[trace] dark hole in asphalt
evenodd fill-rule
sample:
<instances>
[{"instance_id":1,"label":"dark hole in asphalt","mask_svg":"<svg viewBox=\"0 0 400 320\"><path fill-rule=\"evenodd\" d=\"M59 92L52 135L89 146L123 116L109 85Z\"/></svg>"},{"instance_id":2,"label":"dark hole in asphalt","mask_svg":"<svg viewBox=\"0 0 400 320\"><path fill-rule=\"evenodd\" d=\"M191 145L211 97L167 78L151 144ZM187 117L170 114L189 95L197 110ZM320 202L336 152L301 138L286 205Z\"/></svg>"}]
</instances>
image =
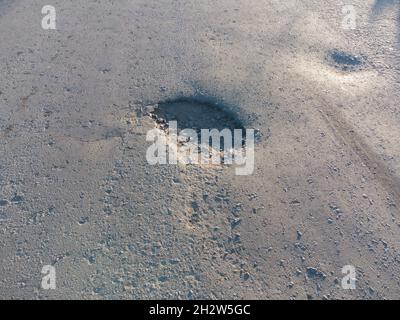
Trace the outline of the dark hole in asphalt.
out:
<instances>
[{"instance_id":1,"label":"dark hole in asphalt","mask_svg":"<svg viewBox=\"0 0 400 320\"><path fill-rule=\"evenodd\" d=\"M330 51L328 57L329 60L333 66L343 71L353 71L359 69L363 66L363 61L364 59L360 56L356 56L339 50L333 49L335 50Z\"/></svg>"},{"instance_id":2,"label":"dark hole in asphalt","mask_svg":"<svg viewBox=\"0 0 400 320\"><path fill-rule=\"evenodd\" d=\"M246 131L242 123L234 113L218 104L193 100L194 99L181 99L183 100L178 100L160 103L146 111L153 118L161 129L168 130L168 125L170 121L176 121L177 125L178 133L185 129L192 129L196 131L199 141L201 141L201 130L204 129L209 130L216 129L220 132L225 129L227 129L231 131L233 140L235 128L236 129L241 129L242 147L244 146ZM221 139L221 150L224 149L223 139ZM232 145L234 145L234 141L232 140Z\"/></svg>"}]
</instances>

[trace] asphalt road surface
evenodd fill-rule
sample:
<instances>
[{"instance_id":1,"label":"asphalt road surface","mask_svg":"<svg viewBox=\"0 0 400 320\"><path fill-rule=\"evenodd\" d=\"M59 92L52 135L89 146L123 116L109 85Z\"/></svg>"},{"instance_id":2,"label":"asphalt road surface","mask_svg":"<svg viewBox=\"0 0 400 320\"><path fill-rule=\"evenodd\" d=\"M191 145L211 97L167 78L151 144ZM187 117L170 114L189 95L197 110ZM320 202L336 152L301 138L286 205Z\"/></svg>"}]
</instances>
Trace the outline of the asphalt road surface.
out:
<instances>
[{"instance_id":1,"label":"asphalt road surface","mask_svg":"<svg viewBox=\"0 0 400 320\"><path fill-rule=\"evenodd\" d=\"M50 0L0 0L0 299L394 299L400 296L400 89L400 2L387 0L353 0L356 20L354 29L348 30L342 26L348 13L341 11L348 1L189 0ZM156 125L153 119L142 112L146 106L178 98L192 99L201 96L218 101L248 128L256 128L259 135L255 148L255 169L251 176L237 176L232 166L150 165L146 159L146 133ZM56 10L56 30L44 30L42 8L51 4ZM42 285L45 265L55 267L56 289L45 290ZM354 290L342 287L343 266L354 266L356 281ZM196 120L198 114L189 108L187 113Z\"/></svg>"}]
</instances>

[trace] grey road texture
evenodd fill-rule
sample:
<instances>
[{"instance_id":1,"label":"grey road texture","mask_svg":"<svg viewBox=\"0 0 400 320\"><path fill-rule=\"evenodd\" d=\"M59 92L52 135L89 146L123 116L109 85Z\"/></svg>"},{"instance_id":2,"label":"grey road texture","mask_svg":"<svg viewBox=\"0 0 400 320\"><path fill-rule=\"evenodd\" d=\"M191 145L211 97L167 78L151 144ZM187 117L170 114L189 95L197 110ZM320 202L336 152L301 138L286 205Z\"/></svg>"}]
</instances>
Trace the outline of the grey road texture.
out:
<instances>
[{"instance_id":1,"label":"grey road texture","mask_svg":"<svg viewBox=\"0 0 400 320\"><path fill-rule=\"evenodd\" d=\"M397 299L400 295L400 1L380 0L329 1L325 0L195 0L2 0L0 10L0 299ZM224 124L227 118L221 108L246 128L256 129L254 174L238 176L232 166L178 165L150 165L145 156L149 146L145 134L161 123L145 111L152 105L186 98L178 114L194 127L209 123ZM56 30L42 29L42 9L46 4L56 8ZM55 267L57 288L46 290L42 285L44 266ZM343 288L343 266L355 267L355 289ZM221 107L199 113L199 97ZM346 5L354 9L355 26L346 29Z\"/></svg>"}]
</instances>

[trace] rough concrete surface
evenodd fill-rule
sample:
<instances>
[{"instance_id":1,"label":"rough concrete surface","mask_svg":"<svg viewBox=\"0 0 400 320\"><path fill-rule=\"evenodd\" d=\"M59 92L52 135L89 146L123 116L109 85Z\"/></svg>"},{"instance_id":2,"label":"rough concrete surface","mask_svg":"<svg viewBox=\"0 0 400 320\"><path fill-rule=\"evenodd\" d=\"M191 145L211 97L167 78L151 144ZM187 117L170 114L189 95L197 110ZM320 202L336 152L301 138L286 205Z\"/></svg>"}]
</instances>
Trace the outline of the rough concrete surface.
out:
<instances>
[{"instance_id":1,"label":"rough concrete surface","mask_svg":"<svg viewBox=\"0 0 400 320\"><path fill-rule=\"evenodd\" d=\"M0 299L398 299L400 294L400 103L400 2L392 0L355 0L347 1L307 0L195 0L45 0L12 0L0 2ZM141 112L147 106L173 99L207 97L222 104L248 128L256 128L261 135L255 146L255 170L251 176L237 176L231 166L209 167L190 165L150 165L146 159L146 133L155 126L154 120ZM49 4L57 9L57 30L43 30L41 7ZM57 274L57 290L43 290L41 269L46 265L55 266ZM356 290L343 290L342 285L342 267L348 265L356 267ZM356 7L357 27L353 30L343 30L343 7L347 3Z\"/></svg>"}]
</instances>

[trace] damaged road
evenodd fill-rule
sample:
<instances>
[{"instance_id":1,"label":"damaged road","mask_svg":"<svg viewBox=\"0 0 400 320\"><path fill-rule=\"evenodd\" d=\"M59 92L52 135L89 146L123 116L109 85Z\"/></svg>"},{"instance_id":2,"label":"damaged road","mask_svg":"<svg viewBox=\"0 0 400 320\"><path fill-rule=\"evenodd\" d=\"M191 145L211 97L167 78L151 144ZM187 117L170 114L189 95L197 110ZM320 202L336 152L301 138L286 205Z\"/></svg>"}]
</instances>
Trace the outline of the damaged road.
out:
<instances>
[{"instance_id":1,"label":"damaged road","mask_svg":"<svg viewBox=\"0 0 400 320\"><path fill-rule=\"evenodd\" d=\"M400 293L400 219L400 143L400 72L398 7L379 0L355 1L357 24L354 30L344 30L342 6L330 1L237 1L97 0L51 1L57 12L57 30L45 30L41 28L43 2L38 0L0 1L0 252L0 299L397 299ZM221 111L219 120L191 105L168 105L158 116L167 119L179 117L192 129L208 129L226 123L256 130L258 137L254 150L254 174L239 177L231 166L151 165L146 159L146 134L157 126L156 121L142 112L146 107L173 101L191 100L199 97L219 103L229 111L229 119ZM56 273L56 289L44 290L41 286L43 266L53 266ZM341 281L348 275L354 266L356 285L353 289L344 288Z\"/></svg>"}]
</instances>

